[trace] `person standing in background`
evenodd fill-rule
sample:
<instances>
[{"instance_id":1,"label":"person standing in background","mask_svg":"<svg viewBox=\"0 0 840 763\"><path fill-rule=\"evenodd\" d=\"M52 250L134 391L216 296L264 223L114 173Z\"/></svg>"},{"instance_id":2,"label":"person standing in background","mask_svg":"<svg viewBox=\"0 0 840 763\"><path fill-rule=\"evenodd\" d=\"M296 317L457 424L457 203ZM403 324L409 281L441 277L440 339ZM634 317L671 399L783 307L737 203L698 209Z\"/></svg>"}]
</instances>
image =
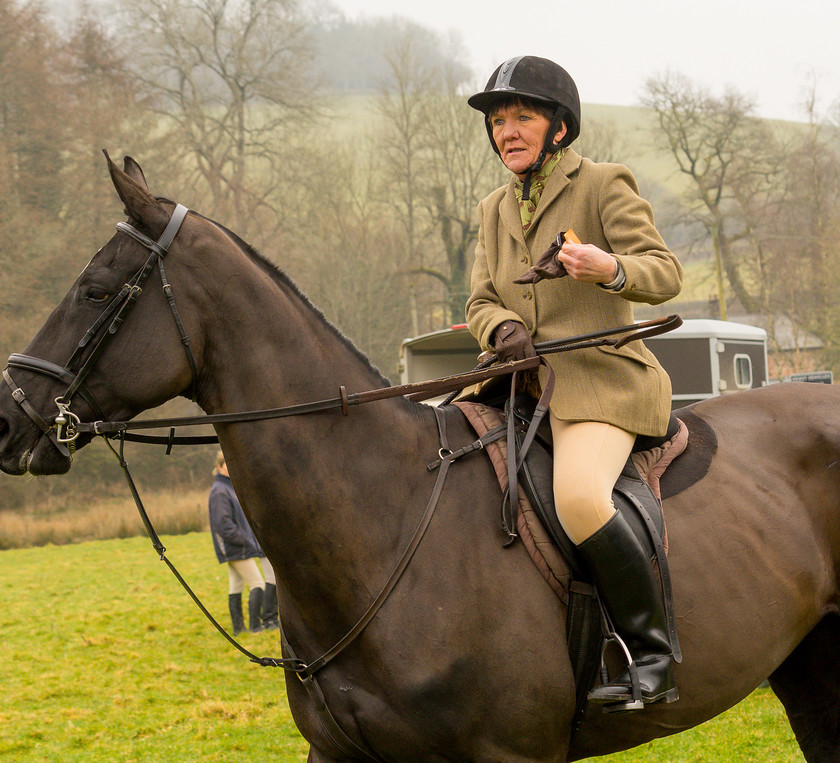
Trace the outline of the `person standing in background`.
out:
<instances>
[{"instance_id":1,"label":"person standing in background","mask_svg":"<svg viewBox=\"0 0 840 763\"><path fill-rule=\"evenodd\" d=\"M216 555L220 564L227 564L229 580L229 607L234 636L245 630L242 602L242 593L247 583L250 592L248 601L249 629L252 633L280 628L274 571L261 548L245 516L231 482L223 453L219 451L216 456L216 464L213 471L214 477L208 500L210 527ZM256 560L261 558L265 574L265 580Z\"/></svg>"}]
</instances>

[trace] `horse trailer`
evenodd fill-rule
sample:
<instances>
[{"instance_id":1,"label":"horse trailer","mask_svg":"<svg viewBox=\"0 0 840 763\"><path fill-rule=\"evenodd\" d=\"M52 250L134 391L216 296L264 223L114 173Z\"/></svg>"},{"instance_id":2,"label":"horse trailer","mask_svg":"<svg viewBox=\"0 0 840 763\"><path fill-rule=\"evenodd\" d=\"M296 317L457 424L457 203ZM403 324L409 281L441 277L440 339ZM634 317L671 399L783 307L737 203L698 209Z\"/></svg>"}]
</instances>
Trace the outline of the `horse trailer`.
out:
<instances>
[{"instance_id":1,"label":"horse trailer","mask_svg":"<svg viewBox=\"0 0 840 763\"><path fill-rule=\"evenodd\" d=\"M766 332L760 328L734 322L706 319L688 319L677 329L643 341L670 375L672 383L672 408L679 408L704 399L762 386L768 384L767 343ZM476 365L480 348L464 323L452 327L404 340L400 352L400 380L402 384L438 378L468 371Z\"/></svg>"}]
</instances>

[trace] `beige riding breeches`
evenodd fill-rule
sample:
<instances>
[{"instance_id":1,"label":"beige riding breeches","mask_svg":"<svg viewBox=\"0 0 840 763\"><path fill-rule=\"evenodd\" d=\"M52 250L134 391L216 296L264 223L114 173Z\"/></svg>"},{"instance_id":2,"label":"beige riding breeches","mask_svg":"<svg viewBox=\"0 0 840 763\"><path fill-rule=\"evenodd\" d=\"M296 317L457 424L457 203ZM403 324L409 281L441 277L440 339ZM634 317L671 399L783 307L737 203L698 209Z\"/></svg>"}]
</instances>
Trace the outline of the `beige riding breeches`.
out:
<instances>
[{"instance_id":1,"label":"beige riding breeches","mask_svg":"<svg viewBox=\"0 0 840 763\"><path fill-rule=\"evenodd\" d=\"M260 560L266 584L276 585L276 579L275 574L273 568L267 558L263 557Z\"/></svg>"},{"instance_id":2,"label":"beige riding breeches","mask_svg":"<svg viewBox=\"0 0 840 763\"><path fill-rule=\"evenodd\" d=\"M555 508L561 525L572 542L579 545L603 526L615 512L611 491L631 452L636 435L619 428L602 422L572 422L562 421L550 416L554 446L553 467Z\"/></svg>"},{"instance_id":3,"label":"beige riding breeches","mask_svg":"<svg viewBox=\"0 0 840 763\"><path fill-rule=\"evenodd\" d=\"M227 564L229 576L229 594L241 594L246 584L250 590L257 588L264 589L265 584L256 557L244 560L239 560L231 561Z\"/></svg>"}]
</instances>

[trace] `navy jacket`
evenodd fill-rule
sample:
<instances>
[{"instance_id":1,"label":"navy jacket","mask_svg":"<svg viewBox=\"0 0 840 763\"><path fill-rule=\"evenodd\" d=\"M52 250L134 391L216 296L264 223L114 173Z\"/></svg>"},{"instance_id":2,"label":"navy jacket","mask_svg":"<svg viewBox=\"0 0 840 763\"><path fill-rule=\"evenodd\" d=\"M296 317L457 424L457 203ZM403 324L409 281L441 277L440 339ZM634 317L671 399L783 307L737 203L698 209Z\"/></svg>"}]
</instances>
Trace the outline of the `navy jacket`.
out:
<instances>
[{"instance_id":1,"label":"navy jacket","mask_svg":"<svg viewBox=\"0 0 840 763\"><path fill-rule=\"evenodd\" d=\"M265 556L244 514L229 477L216 474L209 496L209 510L210 526L215 550L219 563L241 560Z\"/></svg>"}]
</instances>

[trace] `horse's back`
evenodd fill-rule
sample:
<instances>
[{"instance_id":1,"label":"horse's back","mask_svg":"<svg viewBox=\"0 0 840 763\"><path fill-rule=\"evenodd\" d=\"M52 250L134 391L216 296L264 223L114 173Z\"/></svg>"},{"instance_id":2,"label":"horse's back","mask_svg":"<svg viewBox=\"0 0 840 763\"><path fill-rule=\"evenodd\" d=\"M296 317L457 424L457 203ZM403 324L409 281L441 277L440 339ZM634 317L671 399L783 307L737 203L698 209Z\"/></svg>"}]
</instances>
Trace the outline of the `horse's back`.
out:
<instances>
[{"instance_id":1,"label":"horse's back","mask_svg":"<svg viewBox=\"0 0 840 763\"><path fill-rule=\"evenodd\" d=\"M631 717L603 717L595 710L589 713L571 752L570 760L605 754L701 723L737 703L776 670L828 613L837 610L840 541L840 390L825 384L782 384L702 402L676 412L690 428L689 446L663 476L662 483L676 614L684 661L675 668L681 699L672 705L652 706Z\"/></svg>"},{"instance_id":2,"label":"horse's back","mask_svg":"<svg viewBox=\"0 0 840 763\"><path fill-rule=\"evenodd\" d=\"M672 548L677 560L692 549L707 549L703 559L709 570L719 568L751 581L762 568L766 578L776 581L781 595L799 587L791 581L808 577L821 597L836 590L836 564L840 548L840 391L832 386L802 383L777 385L707 401L680 411L690 428L689 447L675 463L673 473L663 476L663 495ZM732 578L720 591L738 589L738 580Z\"/></svg>"}]
</instances>

